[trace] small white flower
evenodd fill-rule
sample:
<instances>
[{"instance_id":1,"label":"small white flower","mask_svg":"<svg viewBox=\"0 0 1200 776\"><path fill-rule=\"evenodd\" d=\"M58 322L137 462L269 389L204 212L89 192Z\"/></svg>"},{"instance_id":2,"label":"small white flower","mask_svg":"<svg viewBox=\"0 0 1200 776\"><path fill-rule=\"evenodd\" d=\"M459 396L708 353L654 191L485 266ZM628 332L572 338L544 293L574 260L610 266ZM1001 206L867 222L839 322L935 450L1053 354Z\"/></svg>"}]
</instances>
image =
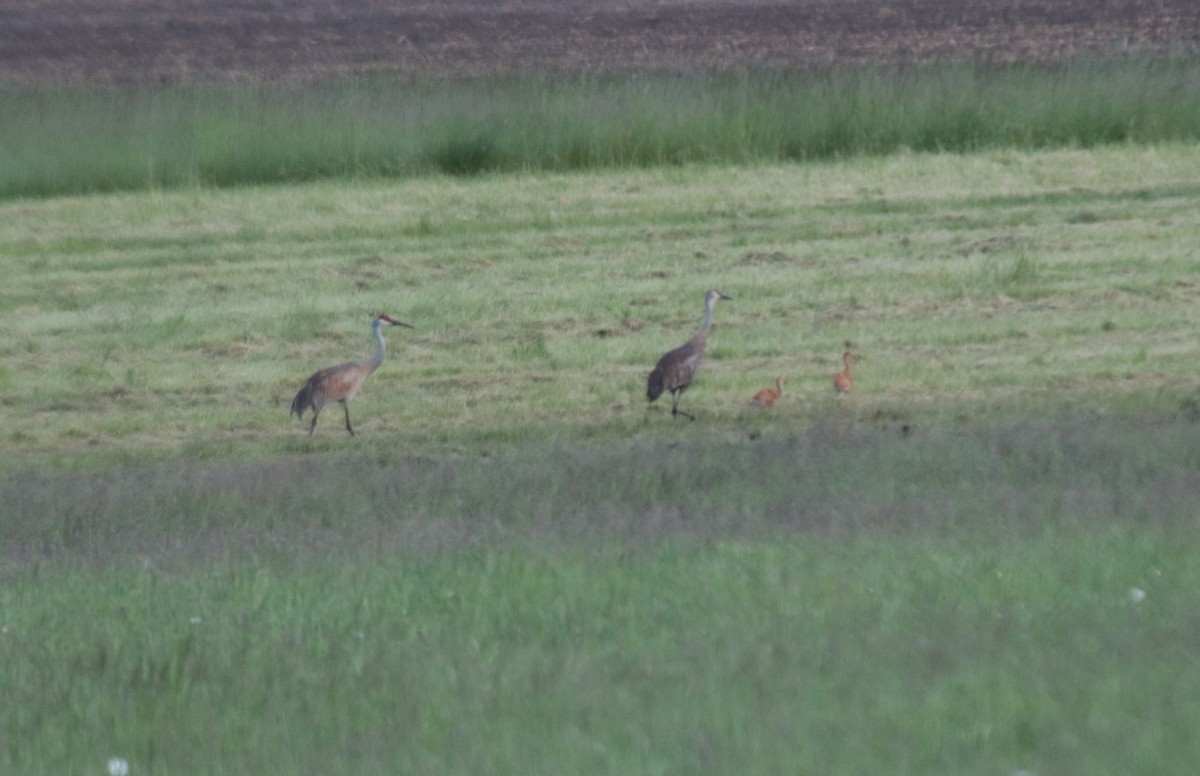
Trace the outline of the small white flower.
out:
<instances>
[{"instance_id":1,"label":"small white flower","mask_svg":"<svg viewBox=\"0 0 1200 776\"><path fill-rule=\"evenodd\" d=\"M360 630L361 631L355 631L355 637L360 640L365 638L365 634L364 632Z\"/></svg>"},{"instance_id":2,"label":"small white flower","mask_svg":"<svg viewBox=\"0 0 1200 776\"><path fill-rule=\"evenodd\" d=\"M1143 589L1134 586L1130 591L1130 598L1134 603L1138 603L1144 600L1147 594Z\"/></svg>"},{"instance_id":3,"label":"small white flower","mask_svg":"<svg viewBox=\"0 0 1200 776\"><path fill-rule=\"evenodd\" d=\"M191 624L198 625L202 622L202 618L199 616L193 616L190 620Z\"/></svg>"},{"instance_id":4,"label":"small white flower","mask_svg":"<svg viewBox=\"0 0 1200 776\"><path fill-rule=\"evenodd\" d=\"M124 758L115 757L109 759L107 763L108 773L112 776L128 776L129 770L128 762Z\"/></svg>"}]
</instances>

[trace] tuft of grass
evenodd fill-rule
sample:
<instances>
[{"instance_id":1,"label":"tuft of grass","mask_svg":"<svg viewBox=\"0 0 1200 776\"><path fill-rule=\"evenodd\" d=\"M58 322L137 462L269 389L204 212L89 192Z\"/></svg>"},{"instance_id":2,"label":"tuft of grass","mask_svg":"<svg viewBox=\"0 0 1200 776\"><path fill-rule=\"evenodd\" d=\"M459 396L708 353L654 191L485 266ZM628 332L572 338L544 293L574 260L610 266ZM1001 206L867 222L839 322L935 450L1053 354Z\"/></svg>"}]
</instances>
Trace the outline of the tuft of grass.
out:
<instances>
[{"instance_id":1,"label":"tuft of grass","mask_svg":"<svg viewBox=\"0 0 1200 776\"><path fill-rule=\"evenodd\" d=\"M286 342L297 343L303 343L311 340L329 324L328 314L317 308L297 306L289 309L278 322L277 331L273 332L274 336Z\"/></svg>"},{"instance_id":2,"label":"tuft of grass","mask_svg":"<svg viewBox=\"0 0 1200 776\"><path fill-rule=\"evenodd\" d=\"M444 130L444 137L431 141L431 145L425 152L425 156L437 171L454 176L476 175L500 168L500 163L497 154L495 137L491 136L481 126L464 130Z\"/></svg>"}]
</instances>

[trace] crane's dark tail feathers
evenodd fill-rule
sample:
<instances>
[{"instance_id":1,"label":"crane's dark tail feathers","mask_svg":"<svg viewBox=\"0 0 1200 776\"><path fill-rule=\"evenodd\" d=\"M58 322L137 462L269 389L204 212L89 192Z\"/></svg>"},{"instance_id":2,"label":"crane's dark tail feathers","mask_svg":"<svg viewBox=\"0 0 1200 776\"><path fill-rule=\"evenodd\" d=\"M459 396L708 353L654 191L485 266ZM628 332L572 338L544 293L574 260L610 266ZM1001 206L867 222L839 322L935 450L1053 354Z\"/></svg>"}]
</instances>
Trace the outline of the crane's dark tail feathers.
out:
<instances>
[{"instance_id":1,"label":"crane's dark tail feathers","mask_svg":"<svg viewBox=\"0 0 1200 776\"><path fill-rule=\"evenodd\" d=\"M311 397L312 387L311 383L307 383L295 396L291 405L290 413L298 417L303 418L303 414L309 407L311 403Z\"/></svg>"},{"instance_id":2,"label":"crane's dark tail feathers","mask_svg":"<svg viewBox=\"0 0 1200 776\"><path fill-rule=\"evenodd\" d=\"M662 394L664 390L664 381L662 372L657 368L650 373L648 378L647 389L647 398L650 403L657 400Z\"/></svg>"}]
</instances>

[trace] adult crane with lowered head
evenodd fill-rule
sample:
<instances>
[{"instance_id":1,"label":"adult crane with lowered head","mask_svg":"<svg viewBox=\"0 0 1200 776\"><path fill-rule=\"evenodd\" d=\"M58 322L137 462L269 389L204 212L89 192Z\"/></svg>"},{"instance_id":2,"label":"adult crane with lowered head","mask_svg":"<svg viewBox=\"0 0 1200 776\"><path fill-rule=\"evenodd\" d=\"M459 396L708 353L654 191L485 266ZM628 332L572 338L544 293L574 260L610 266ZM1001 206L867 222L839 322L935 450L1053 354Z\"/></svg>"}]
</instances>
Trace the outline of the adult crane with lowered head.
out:
<instances>
[{"instance_id":1,"label":"adult crane with lowered head","mask_svg":"<svg viewBox=\"0 0 1200 776\"><path fill-rule=\"evenodd\" d=\"M690 414L678 410L678 404L681 396L691 385L697 373L705 351L708 333L712 326L713 308L718 299L729 300L733 299L714 289L705 293L705 312L700 330L683 345L664 354L649 375L647 383L647 401L654 402L665 391L672 393L672 415L683 415L691 420L696 419Z\"/></svg>"},{"instance_id":2,"label":"adult crane with lowered head","mask_svg":"<svg viewBox=\"0 0 1200 776\"><path fill-rule=\"evenodd\" d=\"M379 313L372 318L371 327L377 346L374 355L366 359L344 363L324 368L313 374L295 396L291 405L290 413L302 419L305 412L311 408L312 412L309 435L314 431L320 411L329 401L342 402L345 414L345 427L351 435L355 434L349 417L349 403L358 393L365 379L379 367L386 353L386 346L382 331L383 326L402 326L413 329L411 325L393 319L385 313Z\"/></svg>"}]
</instances>

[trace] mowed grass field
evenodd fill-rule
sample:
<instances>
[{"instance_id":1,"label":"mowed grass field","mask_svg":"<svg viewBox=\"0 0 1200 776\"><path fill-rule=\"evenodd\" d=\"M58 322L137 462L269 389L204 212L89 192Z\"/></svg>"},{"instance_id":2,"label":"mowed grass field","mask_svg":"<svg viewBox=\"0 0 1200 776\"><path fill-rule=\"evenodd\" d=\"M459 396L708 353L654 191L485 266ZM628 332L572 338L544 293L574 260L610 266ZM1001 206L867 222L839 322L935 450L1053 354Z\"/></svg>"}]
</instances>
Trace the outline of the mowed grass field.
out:
<instances>
[{"instance_id":1,"label":"mowed grass field","mask_svg":"<svg viewBox=\"0 0 1200 776\"><path fill-rule=\"evenodd\" d=\"M1200 564L1196 526L1200 472L1196 247L1200 229L1200 148L1191 143L965 155L915 154L777 166L684 166L642 170L344 182L17 200L0 203L0 408L5 449L0 480L0 771L29 774L98 773L116 756L135 774L310 773L1190 773L1196 763ZM339 406L326 409L314 436L287 412L293 394L316 367L370 354L369 312L383 310L416 328L388 331L389 356L351 406L358 437L344 433ZM707 287L734 297L718 305L706 365L683 403L694 423L644 401L645 376L660 354L694 333ZM835 399L831 382L846 340L859 355L851 394ZM781 374L785 395L767 412L747 403Z\"/></svg>"},{"instance_id":2,"label":"mowed grass field","mask_svg":"<svg viewBox=\"0 0 1200 776\"><path fill-rule=\"evenodd\" d=\"M860 422L961 423L1072 411L1175 411L1194 396L1200 350L1194 337L1196 201L1200 156L1193 145L974 155L901 155L858 161L758 168L698 167L617 173L492 177L116 195L6 203L0 223L0 248L6 268L0 372L10 464L61 458L82 466L179 454L253 457L291 452L384 450L402 455L479 454L550 436L572 440L791 434L821 418ZM414 325L414 330L391 329L389 357L352 406L363 438L349 439L331 412L310 441L286 414L293 394L316 367L371 354L369 315L379 309ZM644 401L645 376L661 353L687 339L700 324L703 293L712 286L735 298L718 306L705 369L684 402L703 422L672 423ZM860 356L853 395L834 403L830 384L846 340ZM769 414L750 411L747 401L778 374L788 378L785 397Z\"/></svg>"}]
</instances>

